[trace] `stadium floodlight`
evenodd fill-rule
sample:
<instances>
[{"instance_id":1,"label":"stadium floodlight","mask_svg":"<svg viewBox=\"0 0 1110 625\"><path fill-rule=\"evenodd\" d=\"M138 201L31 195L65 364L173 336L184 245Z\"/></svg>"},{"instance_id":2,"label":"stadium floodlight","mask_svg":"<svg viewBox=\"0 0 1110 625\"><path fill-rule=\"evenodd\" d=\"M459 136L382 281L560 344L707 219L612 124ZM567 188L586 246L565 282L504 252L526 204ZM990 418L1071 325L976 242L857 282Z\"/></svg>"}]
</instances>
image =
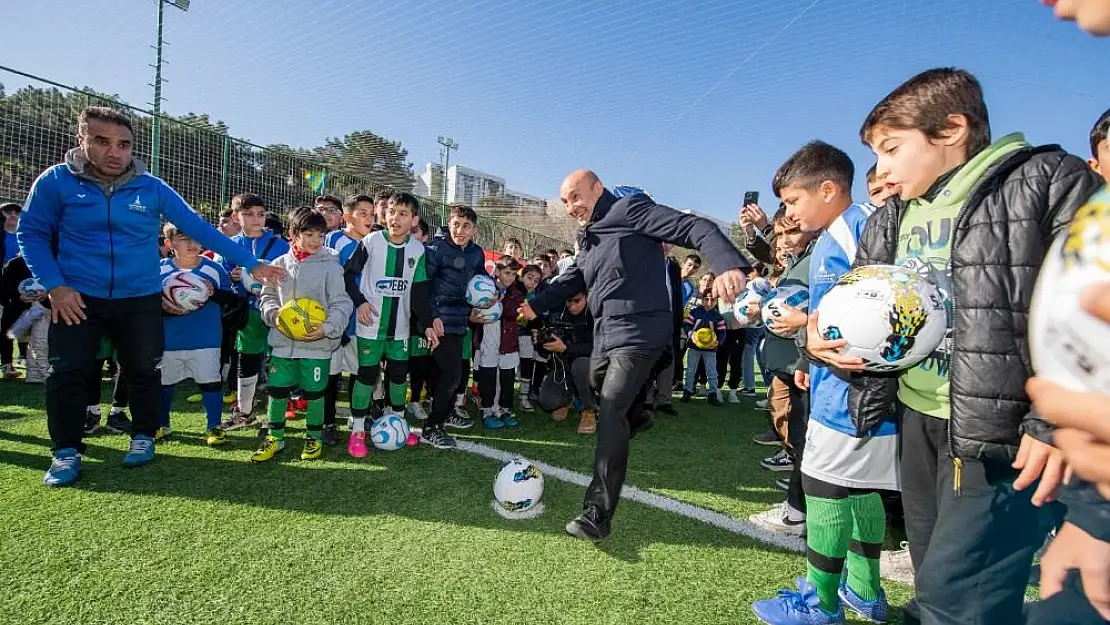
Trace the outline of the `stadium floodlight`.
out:
<instances>
[{"instance_id":1,"label":"stadium floodlight","mask_svg":"<svg viewBox=\"0 0 1110 625\"><path fill-rule=\"evenodd\" d=\"M447 178L449 166L450 152L453 149L457 151L460 145L452 139L441 135L437 137L437 142L444 147L445 153L445 162L442 173L443 181L441 193L441 203L446 204L448 199L447 186Z\"/></svg>"},{"instance_id":2,"label":"stadium floodlight","mask_svg":"<svg viewBox=\"0 0 1110 625\"><path fill-rule=\"evenodd\" d=\"M164 6L168 4L184 12L188 10L191 0L158 0L157 21L155 77L153 85L154 91L153 106L152 137L150 167L150 172L155 176L159 175L160 138L161 122L162 86L164 80L162 76L163 54L163 38Z\"/></svg>"}]
</instances>

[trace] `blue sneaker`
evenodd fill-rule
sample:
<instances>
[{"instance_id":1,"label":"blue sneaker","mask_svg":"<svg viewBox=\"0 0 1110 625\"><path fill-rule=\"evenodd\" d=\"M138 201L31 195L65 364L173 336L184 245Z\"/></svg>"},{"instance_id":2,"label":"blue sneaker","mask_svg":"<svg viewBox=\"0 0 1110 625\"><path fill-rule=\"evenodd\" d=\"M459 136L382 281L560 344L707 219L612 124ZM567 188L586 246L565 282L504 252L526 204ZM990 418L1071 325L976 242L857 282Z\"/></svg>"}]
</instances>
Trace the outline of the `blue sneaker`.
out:
<instances>
[{"instance_id":1,"label":"blue sneaker","mask_svg":"<svg viewBox=\"0 0 1110 625\"><path fill-rule=\"evenodd\" d=\"M488 414L483 417L482 421L484 429L491 430L504 428L505 424L501 419L492 414Z\"/></svg>"},{"instance_id":2,"label":"blue sneaker","mask_svg":"<svg viewBox=\"0 0 1110 625\"><path fill-rule=\"evenodd\" d=\"M889 607L884 590L880 588L877 599L873 601L865 601L843 581L838 590L838 595L841 601L851 610L870 622L879 623L886 623L889 617Z\"/></svg>"},{"instance_id":3,"label":"blue sneaker","mask_svg":"<svg viewBox=\"0 0 1110 625\"><path fill-rule=\"evenodd\" d=\"M844 615L842 607L838 606L836 613L829 613L820 608L816 588L803 577L798 577L795 582L799 591L787 590L780 590L775 599L757 601L752 604L753 611L760 621L769 625L832 625L844 623Z\"/></svg>"},{"instance_id":4,"label":"blue sneaker","mask_svg":"<svg viewBox=\"0 0 1110 625\"><path fill-rule=\"evenodd\" d=\"M53 452L52 462L45 474L43 481L46 486L68 486L74 484L80 476L81 464L81 455L73 448L64 448Z\"/></svg>"},{"instance_id":5,"label":"blue sneaker","mask_svg":"<svg viewBox=\"0 0 1110 625\"><path fill-rule=\"evenodd\" d=\"M515 427L519 425L518 421L515 416L512 412L503 412L498 416L505 427Z\"/></svg>"},{"instance_id":6,"label":"blue sneaker","mask_svg":"<svg viewBox=\"0 0 1110 625\"><path fill-rule=\"evenodd\" d=\"M130 468L142 466L148 464L154 460L155 444L153 438L142 435L136 435L131 441L129 450L125 455L123 461L123 466Z\"/></svg>"}]
</instances>

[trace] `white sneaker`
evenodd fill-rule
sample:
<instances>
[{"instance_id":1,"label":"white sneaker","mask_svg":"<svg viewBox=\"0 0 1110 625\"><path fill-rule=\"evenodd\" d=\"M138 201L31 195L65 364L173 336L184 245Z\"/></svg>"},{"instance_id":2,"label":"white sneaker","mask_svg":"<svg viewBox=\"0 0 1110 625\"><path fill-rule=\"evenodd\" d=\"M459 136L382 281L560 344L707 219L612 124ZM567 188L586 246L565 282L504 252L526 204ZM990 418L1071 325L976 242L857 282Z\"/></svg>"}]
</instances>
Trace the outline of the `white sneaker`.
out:
<instances>
[{"instance_id":1,"label":"white sneaker","mask_svg":"<svg viewBox=\"0 0 1110 625\"><path fill-rule=\"evenodd\" d=\"M704 386L701 384L696 384L695 389L694 396L702 396L704 393Z\"/></svg>"},{"instance_id":2,"label":"white sneaker","mask_svg":"<svg viewBox=\"0 0 1110 625\"><path fill-rule=\"evenodd\" d=\"M805 521L790 521L787 517L785 502L766 511L749 516L748 521L765 530L781 534L800 537L805 529Z\"/></svg>"},{"instance_id":3,"label":"white sneaker","mask_svg":"<svg viewBox=\"0 0 1110 625\"><path fill-rule=\"evenodd\" d=\"M769 401L766 399L760 399L755 402L756 407L760 409L767 409L769 405Z\"/></svg>"},{"instance_id":4,"label":"white sneaker","mask_svg":"<svg viewBox=\"0 0 1110 625\"><path fill-rule=\"evenodd\" d=\"M915 572L908 548L908 543L904 541L900 545L901 549L882 552L880 558L880 572L882 578L913 586L915 577Z\"/></svg>"},{"instance_id":5,"label":"white sneaker","mask_svg":"<svg viewBox=\"0 0 1110 625\"><path fill-rule=\"evenodd\" d=\"M521 397L519 404L521 412L533 412L534 408L527 396L526 395Z\"/></svg>"},{"instance_id":6,"label":"white sneaker","mask_svg":"<svg viewBox=\"0 0 1110 625\"><path fill-rule=\"evenodd\" d=\"M735 389L730 389L728 395L728 403L732 404L736 404L740 403L740 400Z\"/></svg>"},{"instance_id":7,"label":"white sneaker","mask_svg":"<svg viewBox=\"0 0 1110 625\"><path fill-rule=\"evenodd\" d=\"M415 419L419 421L423 421L427 420L428 416L422 405L416 402L412 402L409 406L409 412Z\"/></svg>"}]
</instances>

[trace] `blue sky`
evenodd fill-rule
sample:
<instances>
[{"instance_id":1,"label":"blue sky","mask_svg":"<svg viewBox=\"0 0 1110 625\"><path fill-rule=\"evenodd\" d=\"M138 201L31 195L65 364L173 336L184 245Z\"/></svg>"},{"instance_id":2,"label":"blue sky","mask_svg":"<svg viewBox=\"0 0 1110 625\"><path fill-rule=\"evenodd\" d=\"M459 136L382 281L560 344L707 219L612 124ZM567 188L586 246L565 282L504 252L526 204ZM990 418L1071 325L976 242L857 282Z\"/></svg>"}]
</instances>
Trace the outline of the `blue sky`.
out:
<instances>
[{"instance_id":1,"label":"blue sky","mask_svg":"<svg viewBox=\"0 0 1110 625\"><path fill-rule=\"evenodd\" d=\"M576 167L593 167L607 183L643 186L665 204L698 210L731 221L744 190L760 190L765 208L773 212L769 181L777 165L802 143L817 137L849 150L861 175L873 160L857 139L858 126L872 105L901 81L930 66L957 65L975 72L985 85L995 136L1022 129L1034 143L1059 143L1086 158L1086 135L1098 114L1110 106L1110 41L1088 38L1071 25L1059 23L1035 0L687 0L590 1L584 0L281 0L194 0L188 14L167 7L165 108L169 113L205 112L229 124L233 135L257 142L309 146L356 129L368 129L404 143L417 170L437 156L436 135L447 134L461 144L452 161L502 176L513 189L553 198L563 175ZM155 3L150 0L0 0L0 63L67 84L86 85L143 106L151 99ZM23 84L0 72L9 90Z\"/></svg>"}]
</instances>

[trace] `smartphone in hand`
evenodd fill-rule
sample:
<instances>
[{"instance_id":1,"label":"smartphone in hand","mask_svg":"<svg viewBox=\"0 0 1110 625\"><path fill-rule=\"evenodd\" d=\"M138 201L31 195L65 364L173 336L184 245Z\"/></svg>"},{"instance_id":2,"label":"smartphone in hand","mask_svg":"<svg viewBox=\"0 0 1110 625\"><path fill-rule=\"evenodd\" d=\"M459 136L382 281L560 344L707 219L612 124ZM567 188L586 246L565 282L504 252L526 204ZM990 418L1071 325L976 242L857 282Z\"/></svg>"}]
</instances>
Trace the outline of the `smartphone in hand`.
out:
<instances>
[{"instance_id":1,"label":"smartphone in hand","mask_svg":"<svg viewBox=\"0 0 1110 625\"><path fill-rule=\"evenodd\" d=\"M749 191L745 192L743 200L743 206L747 206L753 204L758 204L759 196L759 191Z\"/></svg>"}]
</instances>

